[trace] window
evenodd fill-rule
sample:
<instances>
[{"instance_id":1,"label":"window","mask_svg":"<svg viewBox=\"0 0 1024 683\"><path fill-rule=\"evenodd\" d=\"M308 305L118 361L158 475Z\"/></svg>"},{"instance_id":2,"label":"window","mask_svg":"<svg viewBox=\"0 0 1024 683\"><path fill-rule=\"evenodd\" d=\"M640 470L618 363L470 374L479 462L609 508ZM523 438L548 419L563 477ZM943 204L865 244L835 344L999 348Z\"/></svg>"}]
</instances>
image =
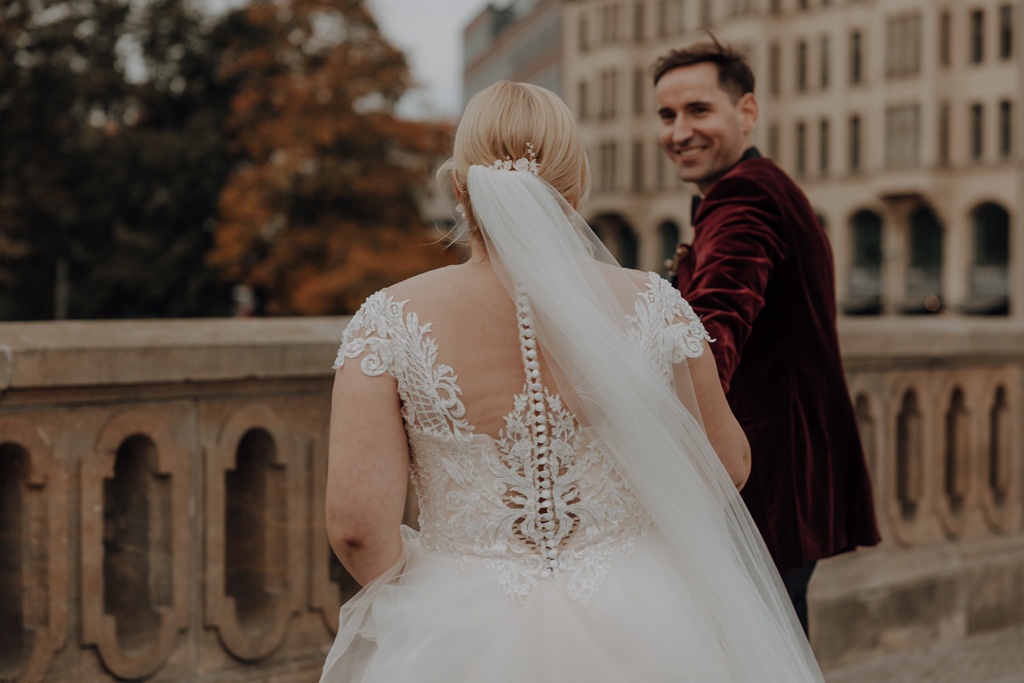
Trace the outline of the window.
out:
<instances>
[{"instance_id":1,"label":"window","mask_svg":"<svg viewBox=\"0 0 1024 683\"><path fill-rule=\"evenodd\" d=\"M806 125L802 122L796 123L795 171L798 176L803 176L806 172Z\"/></svg>"},{"instance_id":2,"label":"window","mask_svg":"<svg viewBox=\"0 0 1024 683\"><path fill-rule=\"evenodd\" d=\"M618 87L618 75L616 71L612 70L607 70L601 73L601 104L599 114L599 118L604 119L614 118L616 114L616 107L618 99L617 93Z\"/></svg>"},{"instance_id":3,"label":"window","mask_svg":"<svg viewBox=\"0 0 1024 683\"><path fill-rule=\"evenodd\" d=\"M579 51L584 53L589 50L589 23L587 14L584 11L579 18L578 34L579 44Z\"/></svg>"},{"instance_id":4,"label":"window","mask_svg":"<svg viewBox=\"0 0 1024 683\"><path fill-rule=\"evenodd\" d=\"M601 10L602 28L601 32L602 42L610 42L613 38L612 15L612 5L604 5Z\"/></svg>"},{"instance_id":5,"label":"window","mask_svg":"<svg viewBox=\"0 0 1024 683\"><path fill-rule=\"evenodd\" d=\"M978 103L970 106L970 157L973 161L982 159L984 151L983 120L984 110L982 104Z\"/></svg>"},{"instance_id":6,"label":"window","mask_svg":"<svg viewBox=\"0 0 1024 683\"><path fill-rule=\"evenodd\" d=\"M581 81L578 85L578 115L581 120L587 120L589 117L589 91L587 82Z\"/></svg>"},{"instance_id":7,"label":"window","mask_svg":"<svg viewBox=\"0 0 1024 683\"><path fill-rule=\"evenodd\" d=\"M643 43L645 38L645 7L644 0L640 0L634 4L634 41L637 43Z\"/></svg>"},{"instance_id":8,"label":"window","mask_svg":"<svg viewBox=\"0 0 1024 683\"><path fill-rule=\"evenodd\" d=\"M921 29L922 21L920 13L892 16L887 21L886 72L887 77L903 77L916 75L920 72L921 58Z\"/></svg>"},{"instance_id":9,"label":"window","mask_svg":"<svg viewBox=\"0 0 1024 683\"><path fill-rule=\"evenodd\" d=\"M809 8L809 0L799 0L799 9L804 10L810 9Z\"/></svg>"},{"instance_id":10,"label":"window","mask_svg":"<svg viewBox=\"0 0 1024 683\"><path fill-rule=\"evenodd\" d=\"M774 43L769 46L768 61L768 87L770 95L778 95L781 91L781 47L778 43Z\"/></svg>"},{"instance_id":11,"label":"window","mask_svg":"<svg viewBox=\"0 0 1024 683\"><path fill-rule=\"evenodd\" d=\"M937 160L939 165L945 166L949 164L950 160L950 136L951 132L950 107L949 103L941 103L938 116L938 139Z\"/></svg>"},{"instance_id":12,"label":"window","mask_svg":"<svg viewBox=\"0 0 1024 683\"><path fill-rule=\"evenodd\" d=\"M850 172L858 172L861 168L861 120L859 116L854 115L849 118L849 134L848 138L849 144L849 152L848 165Z\"/></svg>"},{"instance_id":13,"label":"window","mask_svg":"<svg viewBox=\"0 0 1024 683\"><path fill-rule=\"evenodd\" d=\"M805 41L800 41L797 45L797 63L796 88L798 92L805 92L807 85L807 45Z\"/></svg>"},{"instance_id":14,"label":"window","mask_svg":"<svg viewBox=\"0 0 1024 683\"><path fill-rule=\"evenodd\" d=\"M889 106L886 111L885 154L886 167L895 168L915 167L919 162L920 142L920 105Z\"/></svg>"},{"instance_id":15,"label":"window","mask_svg":"<svg viewBox=\"0 0 1024 683\"><path fill-rule=\"evenodd\" d=\"M1013 5L1006 4L999 7L999 57L1004 60L1012 57L1013 47Z\"/></svg>"},{"instance_id":16,"label":"window","mask_svg":"<svg viewBox=\"0 0 1024 683\"><path fill-rule=\"evenodd\" d=\"M701 25L705 27L709 27L713 25L712 6L712 0L701 0Z\"/></svg>"},{"instance_id":17,"label":"window","mask_svg":"<svg viewBox=\"0 0 1024 683\"><path fill-rule=\"evenodd\" d=\"M970 275L970 300L965 308L968 313L995 315L1004 315L1008 313L1009 293L1009 214L1001 205L990 203L984 203L975 208L971 213L974 258Z\"/></svg>"},{"instance_id":18,"label":"window","mask_svg":"<svg viewBox=\"0 0 1024 683\"><path fill-rule=\"evenodd\" d=\"M821 119L819 123L819 173L823 176L828 175L830 163L830 125L828 119Z\"/></svg>"},{"instance_id":19,"label":"window","mask_svg":"<svg viewBox=\"0 0 1024 683\"><path fill-rule=\"evenodd\" d=\"M970 59L971 63L981 63L984 59L984 10L973 10L970 15Z\"/></svg>"},{"instance_id":20,"label":"window","mask_svg":"<svg viewBox=\"0 0 1024 683\"><path fill-rule=\"evenodd\" d=\"M858 84L862 82L863 75L862 34L858 29L850 34L850 82L853 84Z\"/></svg>"},{"instance_id":21,"label":"window","mask_svg":"<svg viewBox=\"0 0 1024 683\"><path fill-rule=\"evenodd\" d=\"M772 15L777 15L781 14L781 0L770 0L769 9L769 13Z\"/></svg>"},{"instance_id":22,"label":"window","mask_svg":"<svg viewBox=\"0 0 1024 683\"><path fill-rule=\"evenodd\" d=\"M658 12L657 31L658 37L663 38L668 37L669 21L668 15L669 9L669 0L659 0L658 5Z\"/></svg>"},{"instance_id":23,"label":"window","mask_svg":"<svg viewBox=\"0 0 1024 683\"><path fill-rule=\"evenodd\" d=\"M942 293L941 272L943 260L943 228L934 212L927 206L921 205L911 213L909 221L909 249L910 255L906 278L906 298L904 302L904 310L908 313L933 313L939 311L942 305Z\"/></svg>"},{"instance_id":24,"label":"window","mask_svg":"<svg viewBox=\"0 0 1024 683\"><path fill-rule=\"evenodd\" d=\"M617 153L618 155L617 143L613 142L606 142L601 145L600 156L600 180L599 185L601 190L610 192L615 190L617 186Z\"/></svg>"},{"instance_id":25,"label":"window","mask_svg":"<svg viewBox=\"0 0 1024 683\"><path fill-rule=\"evenodd\" d=\"M644 114L644 104L646 97L647 89L644 69L635 67L633 77L633 110L634 114Z\"/></svg>"},{"instance_id":26,"label":"window","mask_svg":"<svg viewBox=\"0 0 1024 683\"><path fill-rule=\"evenodd\" d=\"M644 191L644 143L640 141L634 141L633 145L632 166L632 188L634 192L640 193Z\"/></svg>"},{"instance_id":27,"label":"window","mask_svg":"<svg viewBox=\"0 0 1024 683\"><path fill-rule=\"evenodd\" d=\"M687 0L676 0L676 33L681 34L685 32L687 24L686 21L686 12Z\"/></svg>"},{"instance_id":28,"label":"window","mask_svg":"<svg viewBox=\"0 0 1024 683\"><path fill-rule=\"evenodd\" d=\"M830 42L828 36L822 36L820 44L820 72L819 84L822 90L829 88L830 72Z\"/></svg>"},{"instance_id":29,"label":"window","mask_svg":"<svg viewBox=\"0 0 1024 683\"><path fill-rule=\"evenodd\" d=\"M780 149L780 130L778 124L771 123L768 128L767 144L768 148L768 156L773 159L778 160Z\"/></svg>"},{"instance_id":30,"label":"window","mask_svg":"<svg viewBox=\"0 0 1024 683\"><path fill-rule=\"evenodd\" d=\"M844 307L845 313L856 315L876 315L881 312L882 223L881 217L872 211L861 210L851 218L850 223L852 242L852 261L847 284L847 297Z\"/></svg>"},{"instance_id":31,"label":"window","mask_svg":"<svg viewBox=\"0 0 1024 683\"><path fill-rule=\"evenodd\" d=\"M1012 156L1013 148L1012 127L1013 123L1012 112L1012 102L1008 100L1004 100L999 102L999 154L1001 158L1008 158Z\"/></svg>"},{"instance_id":32,"label":"window","mask_svg":"<svg viewBox=\"0 0 1024 683\"><path fill-rule=\"evenodd\" d=\"M939 25L939 56L940 64L947 67L951 62L951 16L948 11L944 11L940 16Z\"/></svg>"}]
</instances>

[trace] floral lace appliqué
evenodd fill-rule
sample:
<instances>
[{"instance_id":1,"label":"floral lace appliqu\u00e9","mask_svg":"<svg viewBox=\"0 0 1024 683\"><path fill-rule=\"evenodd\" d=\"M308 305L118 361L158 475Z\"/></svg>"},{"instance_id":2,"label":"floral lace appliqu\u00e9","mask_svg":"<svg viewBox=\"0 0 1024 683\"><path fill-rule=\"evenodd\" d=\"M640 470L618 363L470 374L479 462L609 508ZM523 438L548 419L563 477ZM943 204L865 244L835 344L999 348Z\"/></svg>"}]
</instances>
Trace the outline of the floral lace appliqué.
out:
<instances>
[{"instance_id":1,"label":"floral lace appliqu\u00e9","mask_svg":"<svg viewBox=\"0 0 1024 683\"><path fill-rule=\"evenodd\" d=\"M617 554L628 554L650 529L651 520L601 444L591 439L558 395L546 389L535 364L527 301L517 302L526 381L497 438L477 433L463 418L465 412L455 374L449 366L437 364L437 344L429 335L430 323L421 325L416 314L381 291L367 299L346 330L335 367L361 356L360 369L369 376L389 374L397 380L412 457L412 476L420 507L421 547L426 551L460 558L462 562L481 560L512 599L525 600L540 581L554 580L570 598L586 604L597 592ZM670 374L672 364L701 355L707 333L675 288L653 273L645 291L638 293L634 316L629 316L630 332L648 360Z\"/></svg>"}]
</instances>

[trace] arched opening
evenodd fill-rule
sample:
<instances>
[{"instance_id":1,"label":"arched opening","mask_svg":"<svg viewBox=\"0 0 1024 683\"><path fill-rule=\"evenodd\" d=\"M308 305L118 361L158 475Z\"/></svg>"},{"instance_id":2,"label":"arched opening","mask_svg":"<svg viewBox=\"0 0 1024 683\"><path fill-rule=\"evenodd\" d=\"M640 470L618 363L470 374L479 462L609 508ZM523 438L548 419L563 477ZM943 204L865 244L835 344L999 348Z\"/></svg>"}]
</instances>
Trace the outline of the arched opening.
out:
<instances>
[{"instance_id":1,"label":"arched opening","mask_svg":"<svg viewBox=\"0 0 1024 683\"><path fill-rule=\"evenodd\" d=\"M877 478L878 469L876 442L876 425L871 413L870 400L866 394L859 394L855 401L855 413L866 459L872 478Z\"/></svg>"},{"instance_id":2,"label":"arched opening","mask_svg":"<svg viewBox=\"0 0 1024 683\"><path fill-rule=\"evenodd\" d=\"M156 446L148 436L137 434L124 439L116 452L113 477L103 480L104 496L103 522L104 526L103 585L104 611L114 617L118 642L125 653L141 652L150 649L160 633L160 608L170 606L171 522L168 480L158 473L158 458Z\"/></svg>"},{"instance_id":3,"label":"arched opening","mask_svg":"<svg viewBox=\"0 0 1024 683\"><path fill-rule=\"evenodd\" d=\"M615 258L623 267L632 268L638 268L639 243L635 231L623 217L617 214L603 214L594 219L592 224L595 231Z\"/></svg>"},{"instance_id":4,"label":"arched opening","mask_svg":"<svg viewBox=\"0 0 1024 683\"><path fill-rule=\"evenodd\" d=\"M969 299L965 307L965 312L983 315L1006 315L1009 310L1009 214L1003 207L993 203L982 203L971 212L973 255L969 286Z\"/></svg>"},{"instance_id":5,"label":"arched opening","mask_svg":"<svg viewBox=\"0 0 1024 683\"><path fill-rule=\"evenodd\" d=\"M666 220L659 225L658 230L660 253L662 257L663 265L662 274L667 274L670 266L675 257L676 250L681 239L681 234L678 224L672 221Z\"/></svg>"},{"instance_id":6,"label":"arched opening","mask_svg":"<svg viewBox=\"0 0 1024 683\"><path fill-rule=\"evenodd\" d=\"M943 228L933 210L926 206L920 206L910 215L909 234L909 244L910 256L907 273L906 294L903 308L905 313L916 314L931 314L940 311L943 306L941 280L943 257Z\"/></svg>"},{"instance_id":7,"label":"arched opening","mask_svg":"<svg viewBox=\"0 0 1024 683\"><path fill-rule=\"evenodd\" d=\"M20 446L12 443L2 443L0 447L0 680L16 680L26 658L26 629L24 607L24 550L26 546L25 527L25 502L23 494L28 464L28 452Z\"/></svg>"},{"instance_id":8,"label":"arched opening","mask_svg":"<svg viewBox=\"0 0 1024 683\"><path fill-rule=\"evenodd\" d=\"M1010 493L1011 483L1011 461L1012 455L1010 440L1010 412L1005 388L1000 386L996 392L992 408L989 415L988 484L993 502L999 506L1004 505Z\"/></svg>"},{"instance_id":9,"label":"arched opening","mask_svg":"<svg viewBox=\"0 0 1024 683\"><path fill-rule=\"evenodd\" d=\"M265 429L255 428L245 432L237 447L235 468L225 472L225 594L233 598L239 625L246 634L254 636L272 627L275 609L275 595L281 592L287 560L286 548L282 542L286 523L283 473L276 465L276 443Z\"/></svg>"},{"instance_id":10,"label":"arched opening","mask_svg":"<svg viewBox=\"0 0 1024 683\"><path fill-rule=\"evenodd\" d=\"M969 451L968 416L963 391L958 388L953 392L945 418L945 440L943 488L949 511L954 514L959 514L963 509L969 482L968 466L969 462Z\"/></svg>"},{"instance_id":11,"label":"arched opening","mask_svg":"<svg viewBox=\"0 0 1024 683\"><path fill-rule=\"evenodd\" d=\"M881 311L882 224L882 219L877 213L864 209L854 214L850 220L850 232L852 243L851 255L852 259L847 286L847 293L843 308L848 315L878 315Z\"/></svg>"},{"instance_id":12,"label":"arched opening","mask_svg":"<svg viewBox=\"0 0 1024 683\"><path fill-rule=\"evenodd\" d=\"M922 448L922 421L915 392L909 389L903 396L900 411L897 418L897 445L895 478L897 502L901 517L907 521L916 515L923 491Z\"/></svg>"}]
</instances>

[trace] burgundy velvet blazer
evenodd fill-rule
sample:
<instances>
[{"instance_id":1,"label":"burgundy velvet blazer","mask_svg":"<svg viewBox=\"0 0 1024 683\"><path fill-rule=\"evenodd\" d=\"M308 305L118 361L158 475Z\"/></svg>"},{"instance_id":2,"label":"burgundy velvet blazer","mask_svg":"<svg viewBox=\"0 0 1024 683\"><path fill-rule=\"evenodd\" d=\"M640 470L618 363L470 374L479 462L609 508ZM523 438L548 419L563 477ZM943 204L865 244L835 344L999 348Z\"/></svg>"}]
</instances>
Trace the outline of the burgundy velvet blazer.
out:
<instances>
[{"instance_id":1,"label":"burgundy velvet blazer","mask_svg":"<svg viewBox=\"0 0 1024 683\"><path fill-rule=\"evenodd\" d=\"M711 345L730 406L748 437L752 453L752 470L742 495L780 570L794 570L813 560L879 542L868 473L842 365L837 332L833 258L829 241L805 195L781 169L752 150L710 188L696 212L692 248L681 248L676 284L716 341Z\"/></svg>"}]
</instances>

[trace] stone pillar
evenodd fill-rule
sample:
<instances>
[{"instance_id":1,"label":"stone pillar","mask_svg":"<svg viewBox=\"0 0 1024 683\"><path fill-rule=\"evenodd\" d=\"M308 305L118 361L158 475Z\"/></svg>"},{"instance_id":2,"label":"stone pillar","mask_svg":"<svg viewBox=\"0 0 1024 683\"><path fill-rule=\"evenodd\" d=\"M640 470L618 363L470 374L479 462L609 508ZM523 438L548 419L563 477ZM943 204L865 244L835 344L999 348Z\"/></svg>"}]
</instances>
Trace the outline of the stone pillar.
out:
<instances>
[{"instance_id":1,"label":"stone pillar","mask_svg":"<svg viewBox=\"0 0 1024 683\"><path fill-rule=\"evenodd\" d=\"M882 313L886 315L897 315L901 313L905 297L909 252L909 236L908 231L909 209L905 203L887 202L881 212L883 222L882 231L882 246L881 289Z\"/></svg>"}]
</instances>

